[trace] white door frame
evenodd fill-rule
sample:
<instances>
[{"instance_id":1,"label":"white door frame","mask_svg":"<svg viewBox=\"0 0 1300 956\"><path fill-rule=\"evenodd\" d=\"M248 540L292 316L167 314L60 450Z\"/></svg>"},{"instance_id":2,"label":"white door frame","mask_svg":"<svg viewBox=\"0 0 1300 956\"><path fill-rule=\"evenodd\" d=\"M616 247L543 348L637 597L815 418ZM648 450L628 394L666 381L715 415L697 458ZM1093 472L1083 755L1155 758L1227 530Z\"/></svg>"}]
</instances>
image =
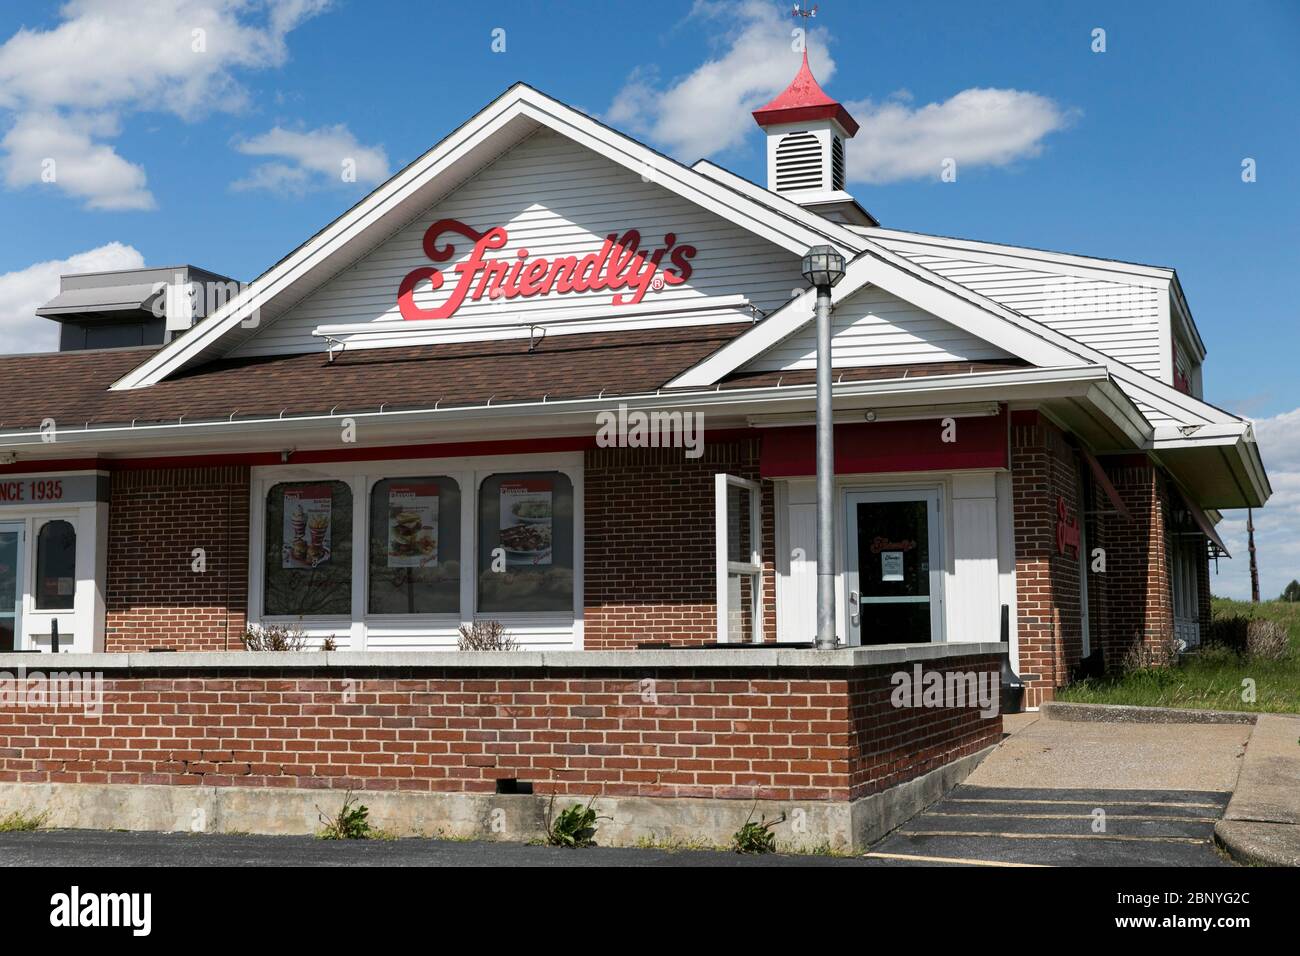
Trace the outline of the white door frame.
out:
<instances>
[{"instance_id":1,"label":"white door frame","mask_svg":"<svg viewBox=\"0 0 1300 956\"><path fill-rule=\"evenodd\" d=\"M859 488L845 489L843 506L845 517L845 605L843 611L849 645L861 645L860 617L858 605L860 601L857 516L856 504L863 503L927 501L927 526L930 585L931 643L944 642L945 614L943 590L944 570L942 514L943 488L937 485L922 485L913 487L881 489Z\"/></svg>"},{"instance_id":2,"label":"white door frame","mask_svg":"<svg viewBox=\"0 0 1300 956\"><path fill-rule=\"evenodd\" d=\"M24 638L22 622L25 596L24 583L24 573L26 562L26 521L0 521L0 534L15 533L17 537L14 574L15 578L14 608L0 607L0 617L12 617L13 627L13 650L22 650L24 646Z\"/></svg>"}]
</instances>

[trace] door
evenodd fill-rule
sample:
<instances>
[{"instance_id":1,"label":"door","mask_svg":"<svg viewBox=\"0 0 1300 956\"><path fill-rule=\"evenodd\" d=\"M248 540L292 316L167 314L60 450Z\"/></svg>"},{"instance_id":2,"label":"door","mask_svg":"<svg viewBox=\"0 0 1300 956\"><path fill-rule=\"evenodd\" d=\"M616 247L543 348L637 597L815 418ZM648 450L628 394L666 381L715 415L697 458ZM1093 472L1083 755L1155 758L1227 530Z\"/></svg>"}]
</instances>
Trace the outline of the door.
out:
<instances>
[{"instance_id":1,"label":"door","mask_svg":"<svg viewBox=\"0 0 1300 956\"><path fill-rule=\"evenodd\" d=\"M940 491L936 489L849 492L847 496L847 616L849 643L868 645L941 641L943 632L942 585L942 561L940 551Z\"/></svg>"},{"instance_id":2,"label":"door","mask_svg":"<svg viewBox=\"0 0 1300 956\"><path fill-rule=\"evenodd\" d=\"M23 524L0 524L0 652L17 650L21 639L22 566Z\"/></svg>"}]
</instances>

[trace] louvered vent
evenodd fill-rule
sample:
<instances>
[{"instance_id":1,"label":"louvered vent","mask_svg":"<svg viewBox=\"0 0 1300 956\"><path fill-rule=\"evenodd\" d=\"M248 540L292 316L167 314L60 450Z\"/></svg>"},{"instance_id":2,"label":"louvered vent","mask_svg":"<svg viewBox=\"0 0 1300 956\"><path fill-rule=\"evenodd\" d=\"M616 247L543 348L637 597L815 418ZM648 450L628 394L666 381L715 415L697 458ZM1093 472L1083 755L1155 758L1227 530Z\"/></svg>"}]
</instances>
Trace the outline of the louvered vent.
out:
<instances>
[{"instance_id":1,"label":"louvered vent","mask_svg":"<svg viewBox=\"0 0 1300 956\"><path fill-rule=\"evenodd\" d=\"M816 136L810 132L803 131L788 134L781 139L776 148L776 187L778 191L788 191L823 188L821 146Z\"/></svg>"},{"instance_id":2,"label":"louvered vent","mask_svg":"<svg viewBox=\"0 0 1300 956\"><path fill-rule=\"evenodd\" d=\"M844 150L843 141L837 136L832 136L832 189L837 190L845 190L845 173Z\"/></svg>"}]
</instances>

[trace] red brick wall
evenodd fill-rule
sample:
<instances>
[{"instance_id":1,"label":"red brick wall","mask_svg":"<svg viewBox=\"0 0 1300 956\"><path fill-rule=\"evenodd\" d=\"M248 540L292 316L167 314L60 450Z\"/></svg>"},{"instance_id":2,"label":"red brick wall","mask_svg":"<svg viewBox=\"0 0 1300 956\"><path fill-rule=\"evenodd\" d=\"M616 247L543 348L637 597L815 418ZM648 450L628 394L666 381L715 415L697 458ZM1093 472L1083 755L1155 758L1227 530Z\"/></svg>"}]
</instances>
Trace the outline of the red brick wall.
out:
<instances>
[{"instance_id":1,"label":"red brick wall","mask_svg":"<svg viewBox=\"0 0 1300 956\"><path fill-rule=\"evenodd\" d=\"M1103 644L1108 669L1120 668L1134 647L1142 643L1152 650L1173 638L1173 613L1169 558L1167 550L1166 503L1167 495L1164 477L1151 462L1135 455L1103 459L1103 465L1132 520L1107 517L1105 531L1106 575L1093 575L1094 587L1104 588L1108 607L1106 617L1094 623L1094 633Z\"/></svg>"},{"instance_id":2,"label":"red brick wall","mask_svg":"<svg viewBox=\"0 0 1300 956\"><path fill-rule=\"evenodd\" d=\"M701 458L687 459L684 449L599 449L587 452L584 471L585 533L584 628L586 649L630 648L639 643L664 642L679 646L716 642L714 474L724 472L756 481L759 467L759 438L726 443L705 442ZM774 509L771 482L763 482L762 511L764 636L775 641Z\"/></svg>"},{"instance_id":3,"label":"red brick wall","mask_svg":"<svg viewBox=\"0 0 1300 956\"><path fill-rule=\"evenodd\" d=\"M1067 683L1071 668L1079 663L1082 648L1079 575L1081 558L1072 547L1062 556L1057 544L1058 496L1065 501L1068 517L1080 518L1079 462L1076 451L1066 442L1063 433L1050 422L1032 413L1015 413L1011 429L1011 457L1017 593L1017 635L1019 651L1019 673L1026 683L1025 706L1032 707L1052 699L1055 689Z\"/></svg>"},{"instance_id":4,"label":"red brick wall","mask_svg":"<svg viewBox=\"0 0 1300 956\"><path fill-rule=\"evenodd\" d=\"M846 800L904 781L999 740L1002 721L951 708L896 709L889 705L891 667L824 669L762 667L691 669L563 670L555 668L452 669L433 666L402 669L400 679L372 670L167 669L106 674L103 714L0 705L0 782L142 784L493 792L500 777L532 782L537 791L617 795ZM997 670L994 656L970 656L935 663L960 670Z\"/></svg>"},{"instance_id":5,"label":"red brick wall","mask_svg":"<svg viewBox=\"0 0 1300 956\"><path fill-rule=\"evenodd\" d=\"M880 791L914 778L999 742L1001 731L1001 719L984 717L977 708L896 708L890 700L895 688L892 669L875 668L855 676L849 683L853 733L850 762L851 796L855 798ZM996 657L973 657L943 660L943 672L964 671L984 674L994 709L999 706L997 698L1000 663ZM911 667L901 666L897 669L911 671Z\"/></svg>"},{"instance_id":6,"label":"red brick wall","mask_svg":"<svg viewBox=\"0 0 1300 956\"><path fill-rule=\"evenodd\" d=\"M110 652L142 651L157 646L186 651L241 649L239 638L245 625L249 522L249 468L230 467L120 471L113 474L108 537L108 569L105 649ZM193 549L202 547L206 553L206 573L192 571Z\"/></svg>"}]
</instances>

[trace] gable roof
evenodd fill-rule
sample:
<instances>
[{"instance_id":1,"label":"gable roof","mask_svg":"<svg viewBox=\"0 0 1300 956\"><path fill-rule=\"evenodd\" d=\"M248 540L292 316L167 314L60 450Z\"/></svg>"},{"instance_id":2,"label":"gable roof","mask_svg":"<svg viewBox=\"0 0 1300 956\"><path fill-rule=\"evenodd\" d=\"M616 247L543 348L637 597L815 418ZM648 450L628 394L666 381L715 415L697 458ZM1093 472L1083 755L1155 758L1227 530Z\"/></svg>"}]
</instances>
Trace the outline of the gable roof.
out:
<instances>
[{"instance_id":1,"label":"gable roof","mask_svg":"<svg viewBox=\"0 0 1300 956\"><path fill-rule=\"evenodd\" d=\"M954 322L980 338L1038 367L1090 364L1105 366L1130 394L1184 425L1221 424L1246 425L1243 419L1180 391L1149 375L902 256L863 236L866 248L848 264L845 277L832 291L832 304L839 302L870 282L946 320ZM705 386L739 370L752 359L814 320L815 291L810 288L671 383L672 387Z\"/></svg>"},{"instance_id":2,"label":"gable roof","mask_svg":"<svg viewBox=\"0 0 1300 956\"><path fill-rule=\"evenodd\" d=\"M531 87L518 83L247 286L239 295L115 383L115 390L150 386L179 371L220 357L264 322L273 321L293 303L360 258L474 174L479 169L541 127L547 127L628 168L654 178L659 185L799 256L811 245L827 241L829 222L812 214L794 216L699 173ZM835 228L835 238L852 252L859 244L852 233Z\"/></svg>"}]
</instances>

